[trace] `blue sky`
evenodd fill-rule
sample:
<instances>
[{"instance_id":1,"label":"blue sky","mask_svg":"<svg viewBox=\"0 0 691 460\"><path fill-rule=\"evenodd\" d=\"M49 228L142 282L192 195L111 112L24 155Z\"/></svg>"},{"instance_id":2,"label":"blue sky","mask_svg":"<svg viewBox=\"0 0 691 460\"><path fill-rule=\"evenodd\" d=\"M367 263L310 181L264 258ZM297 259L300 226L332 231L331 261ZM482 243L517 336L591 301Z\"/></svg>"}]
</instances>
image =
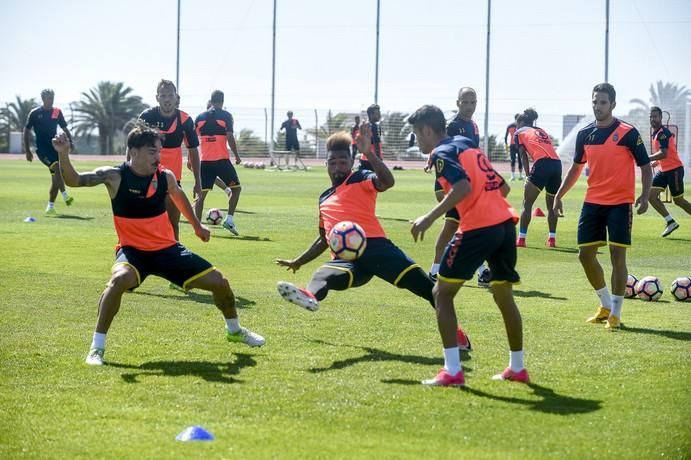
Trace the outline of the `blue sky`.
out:
<instances>
[{"instance_id":1,"label":"blue sky","mask_svg":"<svg viewBox=\"0 0 691 460\"><path fill-rule=\"evenodd\" d=\"M175 79L176 0L122 1L79 0L47 1L2 0L0 8L6 45L0 79L0 103L10 102L16 95L38 98L41 88L52 87L56 92L56 104L64 109L100 80L123 81L152 105L158 79ZM560 138L561 114L590 112L589 100L591 87L604 79L604 24L605 0L527 0L522 2L494 0L492 6L490 109L490 131L501 134L514 113L532 105L537 108L544 126ZM325 0L278 0L276 107L277 127L286 109L293 109L300 119L314 120L314 109L352 112L365 109L374 99L374 81L376 0L329 1ZM381 32L379 102L384 110L411 111L427 102L452 110L459 86L475 86L479 96L477 120L483 124L486 2L465 0L381 0ZM263 129L265 108L270 108L272 0L182 0L180 91L184 109L196 116L214 88L225 90L228 109L236 115L236 125ZM611 0L610 79L618 91L620 115L628 111L630 98L648 98L648 86L658 79L691 86L691 0Z\"/></svg>"}]
</instances>

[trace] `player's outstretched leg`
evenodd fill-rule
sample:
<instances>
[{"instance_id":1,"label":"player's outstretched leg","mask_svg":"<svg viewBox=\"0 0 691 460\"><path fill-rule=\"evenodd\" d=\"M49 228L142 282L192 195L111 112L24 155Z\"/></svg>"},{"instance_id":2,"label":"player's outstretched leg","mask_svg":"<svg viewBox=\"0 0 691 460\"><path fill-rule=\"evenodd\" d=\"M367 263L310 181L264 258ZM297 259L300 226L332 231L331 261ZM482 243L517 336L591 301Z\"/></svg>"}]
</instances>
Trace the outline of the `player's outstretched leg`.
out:
<instances>
[{"instance_id":1,"label":"player's outstretched leg","mask_svg":"<svg viewBox=\"0 0 691 460\"><path fill-rule=\"evenodd\" d=\"M510 349L510 353L509 366L500 373L492 377L495 380L506 380L529 383L529 375L524 365L523 354L523 340L522 321L521 316L513 296L512 284L507 282L493 283L492 290L494 299L501 312L504 322Z\"/></svg>"}]
</instances>

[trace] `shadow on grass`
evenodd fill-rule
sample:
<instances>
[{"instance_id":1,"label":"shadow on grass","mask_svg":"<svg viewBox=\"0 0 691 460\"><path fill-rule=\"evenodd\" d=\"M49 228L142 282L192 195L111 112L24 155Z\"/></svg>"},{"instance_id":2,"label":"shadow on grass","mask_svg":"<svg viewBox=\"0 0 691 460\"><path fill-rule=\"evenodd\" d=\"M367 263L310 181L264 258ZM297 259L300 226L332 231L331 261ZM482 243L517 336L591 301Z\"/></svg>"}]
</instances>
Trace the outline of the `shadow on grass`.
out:
<instances>
[{"instance_id":1,"label":"shadow on grass","mask_svg":"<svg viewBox=\"0 0 691 460\"><path fill-rule=\"evenodd\" d=\"M568 300L567 298L554 296L550 293L532 290L530 291L526 291L514 290L513 292L514 296L519 297L524 297L529 298L536 297L548 299L553 300L558 300L563 301Z\"/></svg>"},{"instance_id":2,"label":"shadow on grass","mask_svg":"<svg viewBox=\"0 0 691 460\"><path fill-rule=\"evenodd\" d=\"M656 335L676 340L685 341L691 341L691 332L683 331L675 331L656 329L644 328L630 327L623 324L621 326L621 331L637 333L643 334L647 334Z\"/></svg>"},{"instance_id":3,"label":"shadow on grass","mask_svg":"<svg viewBox=\"0 0 691 460\"><path fill-rule=\"evenodd\" d=\"M50 218L63 219L79 220L86 221L92 220L95 218L93 217L88 217L73 215L62 214L58 214L58 215L53 216Z\"/></svg>"},{"instance_id":4,"label":"shadow on grass","mask_svg":"<svg viewBox=\"0 0 691 460\"><path fill-rule=\"evenodd\" d=\"M481 397L513 404L517 404L528 406L529 410L559 415L564 415L583 414L593 412L601 409L602 401L578 398L558 394L554 390L532 383L527 386L532 389L534 394L542 399L537 401L512 397L501 396L495 395L469 387L461 387L459 390ZM381 381L384 383L406 385L421 385L420 381L405 379L389 379ZM506 384L520 385L516 383L508 383Z\"/></svg>"},{"instance_id":5,"label":"shadow on grass","mask_svg":"<svg viewBox=\"0 0 691 460\"><path fill-rule=\"evenodd\" d=\"M121 374L121 378L127 383L138 383L138 378L144 376L178 377L183 376L197 376L208 382L223 383L242 383L242 381L235 378L243 368L254 367L257 363L252 355L237 353L235 362L181 361L152 361L136 366L111 362L106 363L108 367L129 369L133 371Z\"/></svg>"},{"instance_id":6,"label":"shadow on grass","mask_svg":"<svg viewBox=\"0 0 691 460\"><path fill-rule=\"evenodd\" d=\"M365 351L365 354L361 356L335 361L328 367L316 368L310 368L308 372L317 373L343 369L361 363L393 361L415 364L433 365L442 366L444 361L440 358L432 358L424 356L408 355L392 353L382 350L370 347L365 347L334 344L319 340L314 340L311 342L340 347L356 348ZM469 354L465 352L461 352L463 361L468 361L472 359ZM472 372L472 369L464 367L464 372Z\"/></svg>"},{"instance_id":7,"label":"shadow on grass","mask_svg":"<svg viewBox=\"0 0 691 460\"><path fill-rule=\"evenodd\" d=\"M218 234L214 234L212 238L219 238L233 240L250 241L270 242L274 241L267 237L254 236L246 235L235 236L230 234L226 232L227 233Z\"/></svg>"},{"instance_id":8,"label":"shadow on grass","mask_svg":"<svg viewBox=\"0 0 691 460\"><path fill-rule=\"evenodd\" d=\"M413 221L414 219L415 218L410 219L404 218L384 217L378 216L378 219L381 220L392 221L410 223L412 219Z\"/></svg>"},{"instance_id":9,"label":"shadow on grass","mask_svg":"<svg viewBox=\"0 0 691 460\"><path fill-rule=\"evenodd\" d=\"M151 292L145 292L136 290L129 294L135 295L139 295L155 297L172 300L196 302L215 306L212 294L204 294L193 291L188 291L184 293L181 291L171 291L177 293L166 294L162 294ZM236 308L244 308L255 305L256 301L242 297L236 296Z\"/></svg>"}]
</instances>

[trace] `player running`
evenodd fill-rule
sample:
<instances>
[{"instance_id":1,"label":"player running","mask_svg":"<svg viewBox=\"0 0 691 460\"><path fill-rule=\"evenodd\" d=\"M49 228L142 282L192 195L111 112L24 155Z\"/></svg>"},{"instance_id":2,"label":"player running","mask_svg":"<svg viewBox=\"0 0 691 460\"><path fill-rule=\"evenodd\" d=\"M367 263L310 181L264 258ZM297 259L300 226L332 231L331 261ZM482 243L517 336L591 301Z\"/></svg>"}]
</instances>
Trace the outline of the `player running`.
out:
<instances>
[{"instance_id":1,"label":"player running","mask_svg":"<svg viewBox=\"0 0 691 460\"><path fill-rule=\"evenodd\" d=\"M519 154L518 149L515 143L515 134L517 127L516 121L515 121L507 126L504 139L505 147L509 152L510 156L511 172L511 181L515 181L515 173L516 161L518 164L519 180L523 180L523 170L525 169L527 175L527 170L523 166L521 157ZM520 114L515 114L514 120L517 120L517 119Z\"/></svg>"},{"instance_id":2,"label":"player running","mask_svg":"<svg viewBox=\"0 0 691 460\"><path fill-rule=\"evenodd\" d=\"M558 218L558 213L553 210L554 197L561 184L561 175L562 171L561 162L552 144L550 136L542 129L534 126L534 122L539 116L533 108L528 108L516 118L517 129L515 135L515 142L525 170L530 171L524 189L523 207L520 218L518 239L516 243L516 247L526 247L526 238L531 218L532 206L544 187L547 212L548 232L547 247L556 247L556 230ZM530 170L530 161L534 163Z\"/></svg>"}]
</instances>

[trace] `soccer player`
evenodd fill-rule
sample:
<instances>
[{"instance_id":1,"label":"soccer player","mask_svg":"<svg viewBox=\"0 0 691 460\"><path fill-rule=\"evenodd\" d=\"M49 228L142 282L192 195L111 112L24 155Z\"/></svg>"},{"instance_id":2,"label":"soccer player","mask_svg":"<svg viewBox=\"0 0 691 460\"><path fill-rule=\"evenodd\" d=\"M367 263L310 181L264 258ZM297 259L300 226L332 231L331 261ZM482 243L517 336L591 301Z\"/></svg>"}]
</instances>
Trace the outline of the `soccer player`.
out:
<instances>
[{"instance_id":1,"label":"soccer player","mask_svg":"<svg viewBox=\"0 0 691 460\"><path fill-rule=\"evenodd\" d=\"M631 244L632 205L635 201L638 215L647 211L652 175L650 163L642 138L636 128L614 117L613 110L616 106L616 91L610 83L601 83L594 87L592 93L592 108L596 120L578 132L576 142L574 160L554 200L554 211L562 208L562 198L576 183L586 162L589 168L588 185L578 225L577 239L579 248L579 259L587 278L600 300L600 306L595 315L586 320L590 323L605 323L607 329L618 329L621 324L621 312L628 273L626 262L626 250ZM603 269L597 259L598 248L608 244L612 268L611 281L612 295L610 296L605 280ZM641 169L642 194L635 200L635 164Z\"/></svg>"},{"instance_id":2,"label":"soccer player","mask_svg":"<svg viewBox=\"0 0 691 460\"><path fill-rule=\"evenodd\" d=\"M300 147L297 134L297 130L302 128L298 120L293 117L293 111L287 111L287 119L282 124L279 131L285 130L286 134L286 141L285 148L288 152L288 159L290 156L290 152L295 152L295 166L297 169L298 165ZM287 160L287 166L289 166L289 160Z\"/></svg>"},{"instance_id":3,"label":"soccer player","mask_svg":"<svg viewBox=\"0 0 691 460\"><path fill-rule=\"evenodd\" d=\"M523 207L520 218L518 239L516 243L516 247L526 247L526 238L531 218L532 206L544 187L547 212L548 232L547 247L556 247L556 230L558 218L558 213L553 210L554 197L561 184L562 167L560 159L553 146L549 135L542 129L534 126L534 122L539 116L533 108L529 108L517 117L516 122L515 142L521 159L523 168L530 173L525 184L524 191ZM533 161L533 166L530 170L530 161Z\"/></svg>"},{"instance_id":4,"label":"soccer player","mask_svg":"<svg viewBox=\"0 0 691 460\"><path fill-rule=\"evenodd\" d=\"M369 145L371 147L366 151L360 150L361 154L358 168L373 171L373 166L369 160L369 157L375 155L382 159L381 140L378 123L381 119L381 115L380 106L376 104L372 104L367 108L368 122L368 131L371 136ZM361 131L360 136L364 135Z\"/></svg>"},{"instance_id":5,"label":"soccer player","mask_svg":"<svg viewBox=\"0 0 691 460\"><path fill-rule=\"evenodd\" d=\"M367 237L367 244L364 253L354 261L333 259L321 266L313 275L306 289L298 288L290 282L278 282L278 291L285 300L314 312L330 290L343 290L364 285L376 276L397 287L406 289L434 305L432 293L433 282L421 268L400 249L389 240L375 214L377 194L394 186L394 176L378 156L374 155L369 159L374 170L360 169L352 172L353 162L349 149L351 138L346 132L334 133L327 140L327 171L333 185L321 195L319 201L319 234L309 248L295 259L276 259L276 263L294 272L320 255L329 247L327 237L333 226L342 221L351 221L361 225ZM370 151L372 134L368 125L362 123L358 148L362 151ZM470 350L470 343L460 327L456 333L458 343L466 350Z\"/></svg>"},{"instance_id":6,"label":"soccer player","mask_svg":"<svg viewBox=\"0 0 691 460\"><path fill-rule=\"evenodd\" d=\"M58 155L51 143L52 138L56 135L58 124L65 133L71 145L72 138L61 110L53 106L54 100L54 90L45 88L41 93L42 105L32 110L27 119L23 132L24 150L27 161L32 162L34 157L30 147L31 139L31 129L35 132L36 153L40 161L49 168L51 176L51 185L49 191L49 199L45 211L45 215L56 215L54 204L59 190L66 205L71 206L74 200L66 191L63 179L58 168Z\"/></svg>"},{"instance_id":7,"label":"soccer player","mask_svg":"<svg viewBox=\"0 0 691 460\"><path fill-rule=\"evenodd\" d=\"M354 118L354 124L351 128L351 135L352 139L351 148L351 153L354 160L358 154L357 142L359 134L360 126L360 116L356 115Z\"/></svg>"},{"instance_id":8,"label":"soccer player","mask_svg":"<svg viewBox=\"0 0 691 460\"><path fill-rule=\"evenodd\" d=\"M518 163L519 177L520 181L524 178L522 173L523 169L522 160L518 152L517 146L515 144L515 139L514 135L517 128L516 122L514 121L507 126L504 139L505 148L509 149L511 166L511 181L515 180L515 172L516 160ZM520 114L515 114L514 119L516 120Z\"/></svg>"},{"instance_id":9,"label":"soccer player","mask_svg":"<svg viewBox=\"0 0 691 460\"><path fill-rule=\"evenodd\" d=\"M159 130L163 134L162 147L160 154L162 166L174 173L179 186L182 175L182 142L185 141L188 151L188 162L193 173L194 179L193 195L197 196L201 193L200 166L198 148L199 142L194 127L194 121L187 113L178 109L179 99L175 84L169 80L162 79L158 84L156 99L159 105L145 110L139 115L140 119ZM177 241L179 238L179 228L180 212L173 202L167 197L166 208Z\"/></svg>"},{"instance_id":10,"label":"soccer player","mask_svg":"<svg viewBox=\"0 0 691 460\"><path fill-rule=\"evenodd\" d=\"M477 104L477 96L475 90L469 87L463 87L459 90L456 104L459 112L449 123L446 129L447 135L451 137L462 136L470 140L475 148L479 148L479 129L476 123L472 120ZM430 274L435 279L438 272L441 259L447 245L455 235L460 222L460 218L456 209L452 208L446 214L443 227L438 236L435 245L435 255ZM489 287L490 271L483 261L477 271L477 280L478 286ZM439 203L444 197L444 191L439 182L435 180L435 197ZM427 167L432 168L431 163Z\"/></svg>"},{"instance_id":11,"label":"soccer player","mask_svg":"<svg viewBox=\"0 0 691 460\"><path fill-rule=\"evenodd\" d=\"M230 159L228 145L235 158L236 164L241 163L233 131L233 118L231 114L223 109L224 93L216 89L211 95L211 107L196 118L195 125L201 144L201 194L197 195L194 206L197 218L202 219L205 198L208 192L212 189L218 177L231 191L228 201L228 211L222 226L235 235L239 235L234 222L234 215L241 191L241 185L236 171Z\"/></svg>"},{"instance_id":12,"label":"soccer player","mask_svg":"<svg viewBox=\"0 0 691 460\"><path fill-rule=\"evenodd\" d=\"M128 160L117 167L104 166L87 173L77 173L69 158L70 145L65 134L55 137L53 144L59 155L59 165L67 184L74 187L105 185L110 197L118 241L115 263L111 270L111 277L99 300L98 318L86 364L103 366L107 332L120 307L123 293L139 286L148 275L160 276L187 289L196 288L212 292L215 304L226 320L226 337L228 341L245 343L250 346L262 346L265 342L264 338L239 325L234 295L226 278L206 260L188 250L175 237L166 212L166 196L170 198L191 224L197 237L207 243L211 232L195 217L191 204L179 186L173 173L160 165L161 136L157 130L141 123L131 130L127 137Z\"/></svg>"},{"instance_id":13,"label":"soccer player","mask_svg":"<svg viewBox=\"0 0 691 460\"><path fill-rule=\"evenodd\" d=\"M662 110L655 106L650 109L650 123L653 130L652 147L654 151L650 157L650 161L657 161L661 169L656 173L653 179L649 199L650 204L666 220L666 227L661 236L666 237L679 227L678 223L673 219L660 199L660 192L669 187L673 202L689 214L691 214L691 203L684 198L684 166L678 155L676 144L676 136L666 127L662 125Z\"/></svg>"},{"instance_id":14,"label":"soccer player","mask_svg":"<svg viewBox=\"0 0 691 460\"><path fill-rule=\"evenodd\" d=\"M491 271L491 284L493 297L502 314L508 338L510 352L509 367L492 378L499 380L529 381L528 371L524 368L522 325L520 313L513 297L512 284L519 282L519 276L515 269L516 260L515 233L516 213L505 198L510 189L505 181L493 168L486 156L465 137L447 137L443 112L436 106L424 105L408 118L408 122L412 125L422 151L430 154L436 174L446 193L445 198L426 214L416 219L410 229L414 240L422 239L426 230L452 207L456 207L461 218L457 235L447 246L434 290L434 296L438 326L444 349L444 368L433 378L421 383L434 386L463 386L465 382L456 340L457 319L453 299L466 280L471 278L482 261L487 260Z\"/></svg>"}]
</instances>

